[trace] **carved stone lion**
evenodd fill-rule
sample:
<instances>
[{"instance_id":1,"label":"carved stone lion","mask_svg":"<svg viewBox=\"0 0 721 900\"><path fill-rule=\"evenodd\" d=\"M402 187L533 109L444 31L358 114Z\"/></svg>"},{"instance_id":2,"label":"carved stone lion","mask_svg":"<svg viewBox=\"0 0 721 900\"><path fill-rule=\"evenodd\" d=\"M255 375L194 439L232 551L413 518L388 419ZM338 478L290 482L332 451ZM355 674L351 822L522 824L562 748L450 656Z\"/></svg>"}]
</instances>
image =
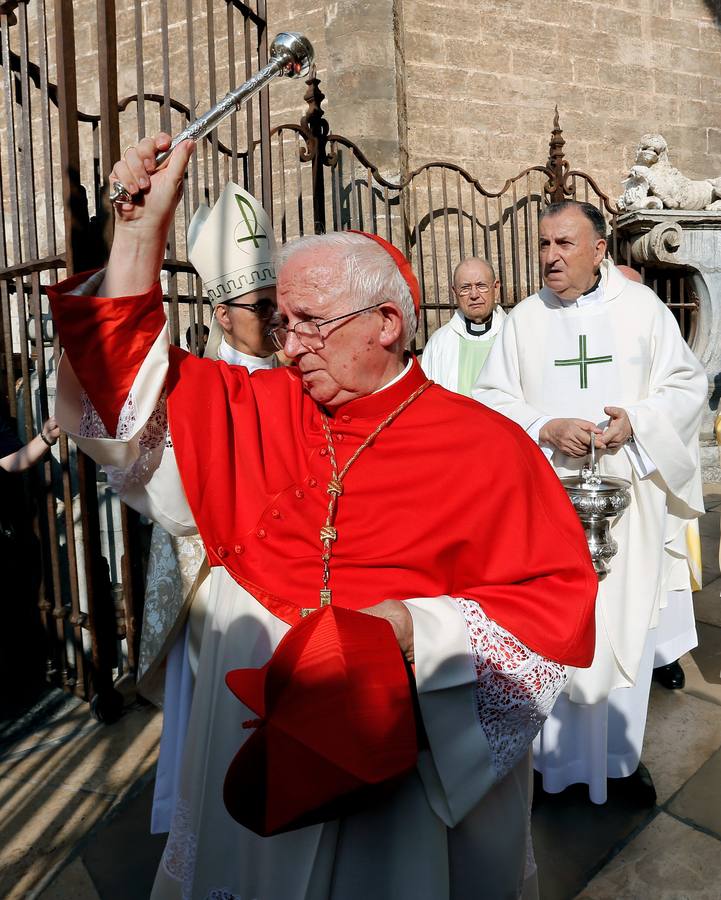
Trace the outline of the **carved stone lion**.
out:
<instances>
[{"instance_id":1,"label":"carved stone lion","mask_svg":"<svg viewBox=\"0 0 721 900\"><path fill-rule=\"evenodd\" d=\"M641 137L637 150L635 164L623 183L624 193L618 200L618 207L625 211L639 209L659 209L663 208L688 210L721 209L721 178L698 180L689 179L670 164L667 143L661 134L646 134Z\"/></svg>"}]
</instances>

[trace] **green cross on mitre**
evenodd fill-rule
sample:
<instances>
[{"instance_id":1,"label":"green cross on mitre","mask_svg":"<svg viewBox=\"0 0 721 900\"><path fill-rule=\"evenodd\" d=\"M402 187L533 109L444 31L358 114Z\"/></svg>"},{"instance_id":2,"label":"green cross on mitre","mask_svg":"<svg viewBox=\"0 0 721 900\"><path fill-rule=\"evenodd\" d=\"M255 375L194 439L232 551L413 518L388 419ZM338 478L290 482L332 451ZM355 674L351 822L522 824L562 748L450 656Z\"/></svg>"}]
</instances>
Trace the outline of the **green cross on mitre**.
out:
<instances>
[{"instance_id":1,"label":"green cross on mitre","mask_svg":"<svg viewBox=\"0 0 721 900\"><path fill-rule=\"evenodd\" d=\"M238 244L252 240L254 248L259 248L259 240L269 240L263 227L259 224L257 214L251 203L243 196L236 194L235 197L246 231L245 235L239 236L236 229L235 239Z\"/></svg>"},{"instance_id":2,"label":"green cross on mitre","mask_svg":"<svg viewBox=\"0 0 721 900\"><path fill-rule=\"evenodd\" d=\"M588 386L588 366L592 364L611 363L613 358L612 355L608 355L593 357L587 356L587 336L582 333L579 337L579 350L578 357L573 359L566 359L554 360L554 366L579 366L580 382L580 388L585 390Z\"/></svg>"}]
</instances>

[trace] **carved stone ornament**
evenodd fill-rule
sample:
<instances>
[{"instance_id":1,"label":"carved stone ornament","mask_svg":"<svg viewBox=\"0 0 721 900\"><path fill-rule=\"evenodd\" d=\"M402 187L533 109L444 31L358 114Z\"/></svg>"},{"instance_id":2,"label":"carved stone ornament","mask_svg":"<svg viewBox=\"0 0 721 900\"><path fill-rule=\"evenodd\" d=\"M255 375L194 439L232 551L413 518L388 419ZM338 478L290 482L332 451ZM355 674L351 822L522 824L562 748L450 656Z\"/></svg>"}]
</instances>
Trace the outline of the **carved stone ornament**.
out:
<instances>
[{"instance_id":1,"label":"carved stone ornament","mask_svg":"<svg viewBox=\"0 0 721 900\"><path fill-rule=\"evenodd\" d=\"M647 209L712 210L721 209L721 178L696 180L688 178L672 165L669 159L667 142L662 135L650 133L642 136L637 147L635 163L623 183L624 192L618 199L618 207L623 211Z\"/></svg>"}]
</instances>

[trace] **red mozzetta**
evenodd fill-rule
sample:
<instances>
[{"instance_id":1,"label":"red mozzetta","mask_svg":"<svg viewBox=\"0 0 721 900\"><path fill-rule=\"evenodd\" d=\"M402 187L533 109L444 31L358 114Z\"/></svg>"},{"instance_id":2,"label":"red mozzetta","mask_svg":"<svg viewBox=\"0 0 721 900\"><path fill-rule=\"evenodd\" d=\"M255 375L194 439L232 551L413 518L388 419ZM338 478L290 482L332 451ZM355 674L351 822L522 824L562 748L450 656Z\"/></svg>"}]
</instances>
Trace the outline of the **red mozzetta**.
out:
<instances>
[{"instance_id":1,"label":"red mozzetta","mask_svg":"<svg viewBox=\"0 0 721 900\"><path fill-rule=\"evenodd\" d=\"M338 506L330 583L334 604L354 610L386 600L450 595L478 601L487 615L538 653L567 665L588 666L593 657L596 579L581 526L557 478L540 451L516 424L478 403L433 385L405 410L362 454L347 474ZM326 516L331 469L318 408L305 392L296 368L261 371L249 377L245 369L195 357L171 347L167 383L170 430L183 485L212 566L221 565L272 612L289 623L298 622L301 607L318 607L322 573L320 531ZM159 288L137 298L106 299L64 296L71 282L49 290L55 321L72 366L106 425L115 424L132 379L131 363L137 369L163 326ZM339 469L380 422L426 380L415 361L409 373L391 387L343 406L329 418ZM96 378L99 327L104 327L104 378Z\"/></svg>"}]
</instances>

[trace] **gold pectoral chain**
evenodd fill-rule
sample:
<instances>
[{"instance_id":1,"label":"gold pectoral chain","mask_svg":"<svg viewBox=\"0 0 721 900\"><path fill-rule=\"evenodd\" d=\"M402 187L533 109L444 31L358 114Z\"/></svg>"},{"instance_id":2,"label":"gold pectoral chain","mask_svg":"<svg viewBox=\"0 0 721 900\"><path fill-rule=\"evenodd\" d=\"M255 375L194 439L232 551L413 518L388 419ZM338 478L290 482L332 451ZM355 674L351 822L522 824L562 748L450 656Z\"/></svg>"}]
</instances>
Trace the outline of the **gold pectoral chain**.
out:
<instances>
[{"instance_id":1,"label":"gold pectoral chain","mask_svg":"<svg viewBox=\"0 0 721 900\"><path fill-rule=\"evenodd\" d=\"M326 440L331 467L331 478L326 489L329 496L328 511L326 521L320 530L320 540L323 546L322 560L322 586L319 593L320 608L332 603L332 592L329 586L333 543L337 540L338 534L335 524L338 501L344 490L343 480L351 467L361 454L375 439L388 426L415 400L434 382L427 380L379 424L352 455L340 473L338 471L335 448L327 417L322 411L321 422ZM299 613L303 618L318 608L302 608Z\"/></svg>"}]
</instances>

